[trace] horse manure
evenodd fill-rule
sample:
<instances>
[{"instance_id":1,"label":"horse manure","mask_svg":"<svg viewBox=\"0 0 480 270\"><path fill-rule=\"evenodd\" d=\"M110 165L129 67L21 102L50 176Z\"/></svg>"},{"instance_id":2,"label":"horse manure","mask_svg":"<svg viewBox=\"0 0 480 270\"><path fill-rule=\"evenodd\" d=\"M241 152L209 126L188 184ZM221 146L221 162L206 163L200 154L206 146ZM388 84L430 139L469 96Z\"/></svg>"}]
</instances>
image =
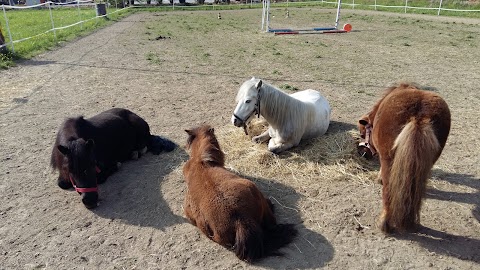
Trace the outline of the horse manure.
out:
<instances>
[{"instance_id":1,"label":"horse manure","mask_svg":"<svg viewBox=\"0 0 480 270\"><path fill-rule=\"evenodd\" d=\"M155 40L170 39L172 37L162 36L161 35L157 37L156 36Z\"/></svg>"}]
</instances>

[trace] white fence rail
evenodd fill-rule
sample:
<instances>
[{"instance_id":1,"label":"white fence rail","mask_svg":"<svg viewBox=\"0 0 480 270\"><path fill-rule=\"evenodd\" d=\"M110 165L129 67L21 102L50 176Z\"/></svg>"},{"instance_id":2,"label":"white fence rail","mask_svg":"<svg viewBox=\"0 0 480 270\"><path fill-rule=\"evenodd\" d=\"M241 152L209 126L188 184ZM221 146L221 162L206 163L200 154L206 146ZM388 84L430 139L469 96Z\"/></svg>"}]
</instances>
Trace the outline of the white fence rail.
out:
<instances>
[{"instance_id":1,"label":"white fence rail","mask_svg":"<svg viewBox=\"0 0 480 270\"><path fill-rule=\"evenodd\" d=\"M113 10L115 11L106 14L106 7L105 10L105 14L99 14L97 5L91 0L83 1L85 0L76 0L76 1L65 3L61 3L47 2L34 5L24 6L2 5L1 6L5 23L5 27L3 30L0 25L0 30L3 35L8 35L8 42L0 46L0 52L5 47L9 46L14 53L15 51L15 44L21 42L29 40L49 33L53 33L54 39L57 40L57 36L56 31L58 30L65 29L85 23L120 11L126 8ZM48 9L49 11L51 28L45 31L41 31L31 36L14 39L9 23L9 11L20 10L25 10L27 9ZM72 24L60 26L54 26L56 25L53 14L53 10L60 8L74 8L78 9L78 20ZM96 10L96 16L89 18L82 18L80 15L80 9L88 9L90 8Z\"/></svg>"},{"instance_id":2,"label":"white fence rail","mask_svg":"<svg viewBox=\"0 0 480 270\"><path fill-rule=\"evenodd\" d=\"M56 31L79 25L83 25L83 23L121 11L126 8L117 9L113 12L99 15L96 5L92 0L77 0L69 3L61 3L47 2L36 5L26 6L1 5L5 22L5 30L2 29L0 24L0 30L4 35L8 35L8 42L0 46L0 50L5 47L9 46L13 52L15 51L14 44L28 40L52 32L56 41ZM17 39L13 39L12 31L9 25L8 16L8 11L12 11L16 9L34 9L36 8L48 8L50 15L50 20L51 28L45 31L40 32L28 37L24 37ZM472 12L480 12L480 9L458 9L444 8L442 5L450 0L444 0L430 1L430 6L426 7L414 6L415 0L406 0L402 1L402 5L397 4L401 1L389 1L393 5L382 5L376 0L361 1L349 0L344 0L341 5L354 9L357 7L367 7L376 10L379 8L386 9L390 8L403 9L406 14L408 10L437 10L437 15L441 15L441 11ZM78 9L79 18L77 22L56 28L52 10L62 7L74 8ZM338 1L333 0L327 1L323 0L304 2L298 2L294 0L282 0L285 2L295 2L296 7L303 4L308 5L314 3L330 4L336 6ZM80 15L80 9L88 8L97 9L97 15L91 18L83 19ZM258 0L246 0L245 5L251 5ZM169 0L153 0L152 3L158 3L169 2ZM176 5L178 5L178 0L174 0L171 6L174 11ZM118 3L122 8L127 0L118 0ZM214 4L212 6L213 11L220 6ZM147 0L137 0L137 3L143 3ZM197 0L187 0L188 3L193 3ZM211 3L215 0L206 0L205 3ZM181 8L187 8L185 5ZM432 6L436 3L438 5Z\"/></svg>"},{"instance_id":3,"label":"white fence rail","mask_svg":"<svg viewBox=\"0 0 480 270\"><path fill-rule=\"evenodd\" d=\"M444 2L446 2L449 0L443 1L444 0L430 1L431 2L437 2L437 6L432 6L435 4L433 3L430 4L430 7L426 7L414 6L415 0L406 0L402 1L402 5L387 5L377 4L381 1L373 0L367 2L373 2L369 4L361 3L355 3L355 0L351 0L348 4L347 1L342 1L342 5L349 6L353 9L356 7L368 7L372 8L376 10L379 8L400 8L404 9L405 14L409 9L424 10L437 10L437 15L440 15L441 11L469 12L480 12L480 9L460 9L444 8L443 6ZM335 5L338 3L335 1L325 1L323 0L321 2ZM391 1L394 2L401 2L399 1ZM309 3L308 1L304 3ZM361 1L364 2L366 1Z\"/></svg>"}]
</instances>

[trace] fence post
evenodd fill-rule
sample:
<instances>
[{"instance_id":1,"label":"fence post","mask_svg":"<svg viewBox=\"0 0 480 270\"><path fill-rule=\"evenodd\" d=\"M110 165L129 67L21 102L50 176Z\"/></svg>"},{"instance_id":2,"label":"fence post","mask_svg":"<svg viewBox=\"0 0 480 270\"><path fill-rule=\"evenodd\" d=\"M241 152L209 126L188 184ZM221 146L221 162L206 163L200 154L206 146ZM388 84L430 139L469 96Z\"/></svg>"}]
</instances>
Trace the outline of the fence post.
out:
<instances>
[{"instance_id":1,"label":"fence post","mask_svg":"<svg viewBox=\"0 0 480 270\"><path fill-rule=\"evenodd\" d=\"M440 0L440 2L438 10L437 16L439 16L441 11L442 5L443 0Z\"/></svg>"},{"instance_id":2,"label":"fence post","mask_svg":"<svg viewBox=\"0 0 480 270\"><path fill-rule=\"evenodd\" d=\"M352 9L355 9L355 0L353 0L352 3Z\"/></svg>"},{"instance_id":3,"label":"fence post","mask_svg":"<svg viewBox=\"0 0 480 270\"><path fill-rule=\"evenodd\" d=\"M79 1L81 0L76 0L77 4L77 8L79 19L81 22L81 28L83 31L83 23L80 10L80 5Z\"/></svg>"},{"instance_id":4,"label":"fence post","mask_svg":"<svg viewBox=\"0 0 480 270\"><path fill-rule=\"evenodd\" d=\"M15 52L14 47L13 39L12 38L11 31L9 27L9 24L8 19L6 13L5 7L6 6L2 5L4 16L9 37L10 42L9 42L12 48L12 49L13 54Z\"/></svg>"},{"instance_id":5,"label":"fence post","mask_svg":"<svg viewBox=\"0 0 480 270\"><path fill-rule=\"evenodd\" d=\"M407 13L408 0L405 0L405 11L403 12Z\"/></svg>"},{"instance_id":6,"label":"fence post","mask_svg":"<svg viewBox=\"0 0 480 270\"><path fill-rule=\"evenodd\" d=\"M376 11L377 9L377 0L375 0L374 6L375 5L374 7Z\"/></svg>"},{"instance_id":7,"label":"fence post","mask_svg":"<svg viewBox=\"0 0 480 270\"><path fill-rule=\"evenodd\" d=\"M52 24L52 28L54 35L55 42L57 41L56 30L54 24L53 16L52 12L51 7L52 2L48 1L50 2L47 2L49 10L51 20Z\"/></svg>"}]
</instances>

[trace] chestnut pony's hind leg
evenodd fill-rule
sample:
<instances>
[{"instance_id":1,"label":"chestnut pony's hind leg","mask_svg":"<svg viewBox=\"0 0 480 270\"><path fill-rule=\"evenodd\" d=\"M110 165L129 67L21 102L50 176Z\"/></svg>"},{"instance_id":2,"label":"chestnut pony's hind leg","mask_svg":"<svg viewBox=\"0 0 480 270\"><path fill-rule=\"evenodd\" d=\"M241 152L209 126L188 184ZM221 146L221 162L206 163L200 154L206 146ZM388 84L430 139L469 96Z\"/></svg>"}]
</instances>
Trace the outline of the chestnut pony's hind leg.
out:
<instances>
[{"instance_id":1,"label":"chestnut pony's hind leg","mask_svg":"<svg viewBox=\"0 0 480 270\"><path fill-rule=\"evenodd\" d=\"M392 228L390 222L390 218L389 203L390 193L388 181L389 181L389 175L390 171L391 161L387 159L381 159L380 162L381 167L380 171L381 175L380 174L382 185L383 183L382 190L382 194L383 208L382 213L379 219L378 225L381 230L385 233L392 233Z\"/></svg>"}]
</instances>

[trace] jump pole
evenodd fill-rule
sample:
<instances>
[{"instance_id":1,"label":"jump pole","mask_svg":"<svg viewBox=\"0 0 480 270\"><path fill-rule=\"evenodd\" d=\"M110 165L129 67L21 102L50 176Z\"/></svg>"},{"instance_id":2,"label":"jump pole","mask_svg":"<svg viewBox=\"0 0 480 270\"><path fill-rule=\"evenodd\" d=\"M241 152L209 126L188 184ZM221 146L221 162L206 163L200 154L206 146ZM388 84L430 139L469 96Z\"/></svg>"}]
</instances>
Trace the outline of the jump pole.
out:
<instances>
[{"instance_id":1,"label":"jump pole","mask_svg":"<svg viewBox=\"0 0 480 270\"><path fill-rule=\"evenodd\" d=\"M345 33L351 31L351 25L349 24L344 25L344 28L340 30L338 28L340 18L341 0L338 0L337 5L337 9L335 23L334 27L316 27L309 29L287 29L289 28L281 29L270 29L269 24L270 26L270 18L269 14L270 6L270 0L263 0L262 21L262 31L264 28L266 32L272 32L276 35L300 34L309 30L308 34L314 33L314 31L318 31L318 34L337 33Z\"/></svg>"}]
</instances>

